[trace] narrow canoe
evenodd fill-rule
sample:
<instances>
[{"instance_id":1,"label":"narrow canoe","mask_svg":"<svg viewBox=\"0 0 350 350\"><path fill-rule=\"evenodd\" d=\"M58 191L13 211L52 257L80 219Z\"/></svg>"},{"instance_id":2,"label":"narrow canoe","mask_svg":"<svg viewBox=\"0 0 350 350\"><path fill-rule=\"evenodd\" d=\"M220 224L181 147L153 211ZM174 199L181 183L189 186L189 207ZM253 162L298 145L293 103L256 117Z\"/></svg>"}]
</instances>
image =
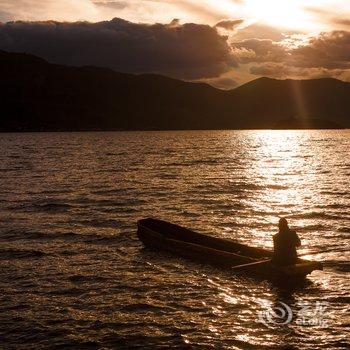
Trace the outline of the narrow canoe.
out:
<instances>
[{"instance_id":1,"label":"narrow canoe","mask_svg":"<svg viewBox=\"0 0 350 350\"><path fill-rule=\"evenodd\" d=\"M164 250L183 257L211 264L234 268L239 265L251 264L245 268L239 270L244 273L255 274L271 278L303 278L315 270L322 270L322 264L318 262L299 259L295 265L287 266L279 266L273 265L270 261L274 252L265 249L253 247L230 240L199 233L177 225L160 220L147 218L137 222L138 228L137 235L141 242L147 247L159 250Z\"/></svg>"}]
</instances>

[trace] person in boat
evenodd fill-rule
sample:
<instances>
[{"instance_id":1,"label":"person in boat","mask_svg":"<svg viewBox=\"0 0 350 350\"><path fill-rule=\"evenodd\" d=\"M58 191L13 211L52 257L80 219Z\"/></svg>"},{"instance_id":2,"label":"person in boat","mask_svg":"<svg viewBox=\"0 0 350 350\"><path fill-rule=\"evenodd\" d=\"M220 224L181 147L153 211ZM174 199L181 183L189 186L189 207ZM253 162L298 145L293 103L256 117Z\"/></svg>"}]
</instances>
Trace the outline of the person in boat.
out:
<instances>
[{"instance_id":1,"label":"person in boat","mask_svg":"<svg viewBox=\"0 0 350 350\"><path fill-rule=\"evenodd\" d=\"M287 221L285 218L281 218L278 225L279 229L279 232L273 236L274 252L272 262L277 265L291 265L295 264L298 258L296 248L301 247L301 242L296 232L290 229Z\"/></svg>"}]
</instances>

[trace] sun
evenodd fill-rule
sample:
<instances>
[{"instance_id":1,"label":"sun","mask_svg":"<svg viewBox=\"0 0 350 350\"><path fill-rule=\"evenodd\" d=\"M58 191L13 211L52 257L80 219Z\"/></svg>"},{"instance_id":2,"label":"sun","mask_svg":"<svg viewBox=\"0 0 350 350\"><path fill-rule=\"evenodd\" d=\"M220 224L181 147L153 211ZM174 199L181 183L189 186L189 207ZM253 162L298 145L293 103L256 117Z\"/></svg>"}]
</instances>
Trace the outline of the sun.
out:
<instances>
[{"instance_id":1,"label":"sun","mask_svg":"<svg viewBox=\"0 0 350 350\"><path fill-rule=\"evenodd\" d=\"M305 0L245 0L245 11L248 16L252 18L252 20L268 24L272 26L291 29L309 29L312 25L312 21L308 12L304 9L305 4Z\"/></svg>"}]
</instances>

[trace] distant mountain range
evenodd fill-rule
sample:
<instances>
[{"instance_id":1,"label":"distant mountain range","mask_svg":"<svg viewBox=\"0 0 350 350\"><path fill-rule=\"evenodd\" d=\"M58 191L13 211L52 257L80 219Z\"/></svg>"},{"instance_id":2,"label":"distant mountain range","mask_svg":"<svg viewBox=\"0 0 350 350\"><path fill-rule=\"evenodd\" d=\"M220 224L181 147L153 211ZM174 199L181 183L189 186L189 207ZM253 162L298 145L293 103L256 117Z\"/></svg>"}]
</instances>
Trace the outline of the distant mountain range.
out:
<instances>
[{"instance_id":1,"label":"distant mountain range","mask_svg":"<svg viewBox=\"0 0 350 350\"><path fill-rule=\"evenodd\" d=\"M92 130L162 130L185 129L218 129L333 128L350 127L350 84L335 79L297 80L278 80L266 78L260 78L230 91L222 91L205 84L185 82L157 75L137 75L117 73L109 69L92 67L74 67L51 64L40 58L30 55L0 51L0 106L1 110L0 131L69 131Z\"/></svg>"}]
</instances>

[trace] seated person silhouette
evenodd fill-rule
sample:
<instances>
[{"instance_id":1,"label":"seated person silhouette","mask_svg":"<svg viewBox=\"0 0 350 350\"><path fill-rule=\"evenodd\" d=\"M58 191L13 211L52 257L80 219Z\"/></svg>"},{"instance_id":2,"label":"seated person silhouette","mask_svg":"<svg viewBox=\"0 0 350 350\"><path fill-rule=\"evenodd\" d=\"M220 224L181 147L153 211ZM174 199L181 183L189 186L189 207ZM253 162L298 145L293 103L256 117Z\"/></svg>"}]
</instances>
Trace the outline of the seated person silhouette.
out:
<instances>
[{"instance_id":1,"label":"seated person silhouette","mask_svg":"<svg viewBox=\"0 0 350 350\"><path fill-rule=\"evenodd\" d=\"M298 259L297 254L296 248L301 246L301 242L296 232L290 229L287 220L284 218L280 218L278 226L279 228L279 232L273 236L274 252L272 262L276 265L284 266L288 265L292 265L296 263Z\"/></svg>"}]
</instances>

